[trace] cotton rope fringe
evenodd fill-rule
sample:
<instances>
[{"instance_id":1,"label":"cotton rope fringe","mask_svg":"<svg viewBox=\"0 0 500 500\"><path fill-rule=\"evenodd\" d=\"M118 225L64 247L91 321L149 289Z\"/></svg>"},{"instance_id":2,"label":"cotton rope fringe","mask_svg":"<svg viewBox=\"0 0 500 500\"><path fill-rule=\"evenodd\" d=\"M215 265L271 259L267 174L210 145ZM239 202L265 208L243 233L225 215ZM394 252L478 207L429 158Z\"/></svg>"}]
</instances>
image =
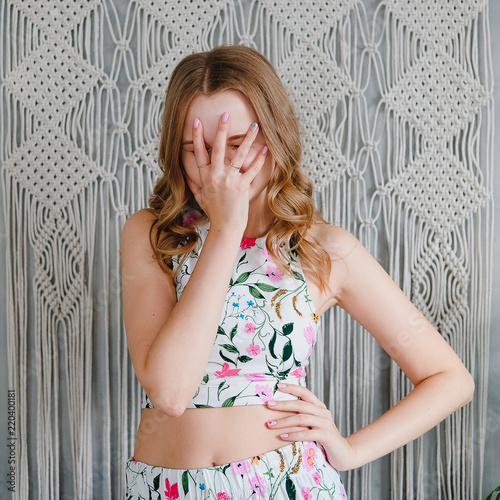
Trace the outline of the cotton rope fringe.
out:
<instances>
[{"instance_id":1,"label":"cotton rope fringe","mask_svg":"<svg viewBox=\"0 0 500 500\"><path fill-rule=\"evenodd\" d=\"M316 203L326 219L354 232L458 353L476 379L475 400L423 438L394 453L390 459L344 474L351 499L375 499L375 487L390 473L392 498L480 498L486 413L492 244L492 69L486 0L443 1L362 0L315 2L244 0L213 1L93 0L84 3L53 0L8 0L0 5L0 93L2 198L7 230L7 317L9 389L15 389L17 406L16 498L120 498L124 496L124 463L131 453L139 419L140 393L128 356L122 318L120 288L134 279L120 274L120 231L127 216L146 205L157 176L158 133L165 91L171 71L184 55L223 44L245 44L258 49L273 62L292 96L302 129L303 163L314 182ZM326 313L309 372L310 388L329 405L340 431L347 435L362 427L405 396L411 388L398 368L361 327L339 309Z\"/></svg>"}]
</instances>

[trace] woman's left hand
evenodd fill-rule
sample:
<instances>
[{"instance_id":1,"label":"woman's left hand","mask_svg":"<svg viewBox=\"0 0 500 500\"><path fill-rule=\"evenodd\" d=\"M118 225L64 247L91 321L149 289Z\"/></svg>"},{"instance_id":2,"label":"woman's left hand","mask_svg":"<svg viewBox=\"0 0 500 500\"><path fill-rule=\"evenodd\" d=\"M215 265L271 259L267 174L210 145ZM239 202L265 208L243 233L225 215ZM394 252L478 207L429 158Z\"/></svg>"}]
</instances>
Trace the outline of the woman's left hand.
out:
<instances>
[{"instance_id":1,"label":"woman's left hand","mask_svg":"<svg viewBox=\"0 0 500 500\"><path fill-rule=\"evenodd\" d=\"M328 461L336 470L347 470L354 467L354 450L348 440L341 436L333 420L330 410L308 389L295 384L278 384L278 389L282 392L297 396L299 400L283 401L267 401L267 407L274 410L294 412L297 414L267 422L267 426L271 429L284 431L280 435L281 439L288 442L305 441L314 441L320 444L324 449ZM286 432L289 427L304 427L303 431Z\"/></svg>"}]
</instances>

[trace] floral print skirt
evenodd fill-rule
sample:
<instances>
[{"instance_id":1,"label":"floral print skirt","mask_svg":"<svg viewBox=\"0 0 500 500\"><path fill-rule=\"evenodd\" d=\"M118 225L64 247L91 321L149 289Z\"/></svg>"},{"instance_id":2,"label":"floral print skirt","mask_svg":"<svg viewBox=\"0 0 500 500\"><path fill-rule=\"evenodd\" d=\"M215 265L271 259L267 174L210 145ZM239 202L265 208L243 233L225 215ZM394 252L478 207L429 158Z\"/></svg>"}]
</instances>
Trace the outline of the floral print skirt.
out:
<instances>
[{"instance_id":1,"label":"floral print skirt","mask_svg":"<svg viewBox=\"0 0 500 500\"><path fill-rule=\"evenodd\" d=\"M216 500L273 499L280 500L284 499L311 500L321 499L348 500L339 473L329 465L320 446L313 442L298 442L253 458L218 466L192 470L170 469L150 465L130 459L126 466L127 500L150 499L163 499L170 500L183 499Z\"/></svg>"}]
</instances>

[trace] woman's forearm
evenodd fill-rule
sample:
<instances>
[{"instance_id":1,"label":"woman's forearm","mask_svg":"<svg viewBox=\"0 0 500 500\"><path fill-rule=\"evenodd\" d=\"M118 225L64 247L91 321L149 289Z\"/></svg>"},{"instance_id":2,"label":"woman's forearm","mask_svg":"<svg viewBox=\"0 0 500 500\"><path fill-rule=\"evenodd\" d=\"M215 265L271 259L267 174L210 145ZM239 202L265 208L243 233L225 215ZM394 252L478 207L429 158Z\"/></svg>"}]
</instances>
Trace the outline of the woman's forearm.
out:
<instances>
[{"instance_id":1,"label":"woman's forearm","mask_svg":"<svg viewBox=\"0 0 500 500\"><path fill-rule=\"evenodd\" d=\"M144 369L145 378L143 382L154 405L172 416L182 414L200 382L207 364L217 331L223 306L242 235L237 231L215 231L209 231L193 272L181 296L164 324L156 336L149 350Z\"/></svg>"},{"instance_id":2,"label":"woman's forearm","mask_svg":"<svg viewBox=\"0 0 500 500\"><path fill-rule=\"evenodd\" d=\"M404 398L386 413L370 424L356 432L346 438L352 448L352 454L349 463L345 463L345 470L359 467L385 455L415 439L435 426L454 411L470 401L474 390L474 382L468 371L463 368L454 372L445 372L436 374L422 381Z\"/></svg>"}]
</instances>

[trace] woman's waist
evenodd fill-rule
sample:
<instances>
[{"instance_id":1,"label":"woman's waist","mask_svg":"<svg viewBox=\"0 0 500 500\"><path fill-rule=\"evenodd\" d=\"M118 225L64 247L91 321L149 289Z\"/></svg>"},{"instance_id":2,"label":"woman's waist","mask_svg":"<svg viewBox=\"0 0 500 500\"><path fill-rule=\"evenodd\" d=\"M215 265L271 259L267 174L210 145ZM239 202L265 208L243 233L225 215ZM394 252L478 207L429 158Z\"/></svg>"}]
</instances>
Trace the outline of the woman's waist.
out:
<instances>
[{"instance_id":1,"label":"woman's waist","mask_svg":"<svg viewBox=\"0 0 500 500\"><path fill-rule=\"evenodd\" d=\"M188 409L179 417L170 417L155 409L147 409L143 410L135 444L134 459L148 464L162 467L183 469L204 468L254 457L281 447L286 444L279 436L284 430L273 430L266 425L269 420L274 420L293 414L289 412L272 411L264 405L251 405L228 408ZM292 432L300 428L292 427L285 431Z\"/></svg>"}]
</instances>

